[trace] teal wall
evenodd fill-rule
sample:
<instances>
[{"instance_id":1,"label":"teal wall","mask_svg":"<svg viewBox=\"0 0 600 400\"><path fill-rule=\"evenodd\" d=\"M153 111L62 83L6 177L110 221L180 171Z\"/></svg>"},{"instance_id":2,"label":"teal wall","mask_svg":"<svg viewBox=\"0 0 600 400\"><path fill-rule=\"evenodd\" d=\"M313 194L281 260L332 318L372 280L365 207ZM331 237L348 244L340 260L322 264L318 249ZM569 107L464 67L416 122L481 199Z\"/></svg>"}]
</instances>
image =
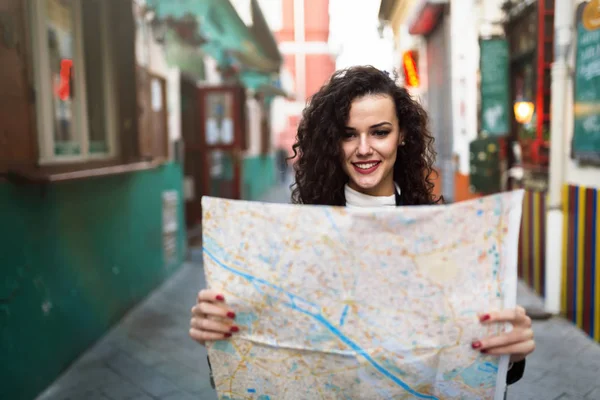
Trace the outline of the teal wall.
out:
<instances>
[{"instance_id":1,"label":"teal wall","mask_svg":"<svg viewBox=\"0 0 600 400\"><path fill-rule=\"evenodd\" d=\"M175 190L179 192L179 227L184 227L182 205L182 171L178 164L169 164L158 169L109 177L53 184L43 191L40 186L16 186L0 181L0 378L0 398L13 400L33 398L58 376L73 360L98 339L133 306L174 272L183 261L185 250L185 233L182 228L178 234L178 258L167 264L163 261L162 238L162 191Z\"/></svg>"},{"instance_id":2,"label":"teal wall","mask_svg":"<svg viewBox=\"0 0 600 400\"><path fill-rule=\"evenodd\" d=\"M266 155L264 156L259 156L247 157L244 159L242 180L243 184L243 198L247 200L258 200L270 189L276 184L277 175L277 170L276 161L274 155Z\"/></svg>"}]
</instances>

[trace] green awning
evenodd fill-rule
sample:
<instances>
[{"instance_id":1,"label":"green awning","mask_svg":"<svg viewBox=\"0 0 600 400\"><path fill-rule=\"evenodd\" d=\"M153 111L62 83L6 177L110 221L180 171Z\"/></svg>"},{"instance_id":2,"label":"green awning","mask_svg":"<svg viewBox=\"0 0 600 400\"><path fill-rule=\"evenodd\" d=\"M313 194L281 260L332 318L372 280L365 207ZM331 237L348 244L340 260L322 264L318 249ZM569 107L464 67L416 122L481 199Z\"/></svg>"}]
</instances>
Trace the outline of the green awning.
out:
<instances>
[{"instance_id":1,"label":"green awning","mask_svg":"<svg viewBox=\"0 0 600 400\"><path fill-rule=\"evenodd\" d=\"M249 69L267 73L278 73L283 62L272 34L269 29L256 0L251 0L253 25L248 27L244 23L229 0L147 0L148 6L155 11L156 17L159 21L166 23L170 28L179 31L181 39L189 38L193 43L202 43L198 45L203 51L216 59L219 64L223 65L237 63L243 69Z\"/></svg>"},{"instance_id":2,"label":"green awning","mask_svg":"<svg viewBox=\"0 0 600 400\"><path fill-rule=\"evenodd\" d=\"M264 94L267 97L273 97L277 96L290 97L290 94L286 93L280 86L278 74L268 74L251 71L243 71L240 75L240 81L245 87L254 91L255 92Z\"/></svg>"},{"instance_id":3,"label":"green awning","mask_svg":"<svg viewBox=\"0 0 600 400\"><path fill-rule=\"evenodd\" d=\"M289 98L291 95L278 86L274 84L266 84L258 87L257 91L263 93L267 96L270 97L274 97L279 96Z\"/></svg>"},{"instance_id":4,"label":"green awning","mask_svg":"<svg viewBox=\"0 0 600 400\"><path fill-rule=\"evenodd\" d=\"M165 35L165 42L164 40L165 55L168 65L177 67L182 71L194 77L199 80L205 79L205 65L204 61L205 53L198 47L193 46L188 43L182 41L176 33L171 30L168 30Z\"/></svg>"}]
</instances>

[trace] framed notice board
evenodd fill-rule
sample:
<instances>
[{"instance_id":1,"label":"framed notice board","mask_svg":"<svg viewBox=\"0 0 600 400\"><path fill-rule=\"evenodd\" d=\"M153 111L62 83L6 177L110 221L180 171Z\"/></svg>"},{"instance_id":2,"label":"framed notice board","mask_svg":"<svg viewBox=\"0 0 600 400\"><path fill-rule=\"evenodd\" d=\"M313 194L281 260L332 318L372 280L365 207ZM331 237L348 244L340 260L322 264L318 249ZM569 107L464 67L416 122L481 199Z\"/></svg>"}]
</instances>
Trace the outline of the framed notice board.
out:
<instances>
[{"instance_id":1,"label":"framed notice board","mask_svg":"<svg viewBox=\"0 0 600 400\"><path fill-rule=\"evenodd\" d=\"M509 53L507 40L503 38L480 39L481 103L481 130L489 135L498 136L506 135L510 130L509 117Z\"/></svg>"},{"instance_id":2,"label":"framed notice board","mask_svg":"<svg viewBox=\"0 0 600 400\"><path fill-rule=\"evenodd\" d=\"M572 157L583 163L600 164L600 0L583 3L578 7L576 23L577 37L576 64L574 80L574 130L572 142Z\"/></svg>"}]
</instances>

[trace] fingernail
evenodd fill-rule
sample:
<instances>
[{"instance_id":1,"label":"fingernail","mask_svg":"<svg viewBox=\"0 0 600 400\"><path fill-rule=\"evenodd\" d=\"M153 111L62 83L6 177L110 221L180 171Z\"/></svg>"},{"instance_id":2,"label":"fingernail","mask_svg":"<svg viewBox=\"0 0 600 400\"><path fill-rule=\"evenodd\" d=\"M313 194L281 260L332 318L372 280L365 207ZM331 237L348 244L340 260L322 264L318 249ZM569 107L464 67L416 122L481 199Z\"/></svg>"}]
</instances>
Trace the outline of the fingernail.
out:
<instances>
[{"instance_id":1,"label":"fingernail","mask_svg":"<svg viewBox=\"0 0 600 400\"><path fill-rule=\"evenodd\" d=\"M488 352L488 351L484 349L484 350L479 351L483 354L487 354Z\"/></svg>"},{"instance_id":2,"label":"fingernail","mask_svg":"<svg viewBox=\"0 0 600 400\"><path fill-rule=\"evenodd\" d=\"M236 326L232 326L230 329L231 332L239 332L239 327Z\"/></svg>"},{"instance_id":3,"label":"fingernail","mask_svg":"<svg viewBox=\"0 0 600 400\"><path fill-rule=\"evenodd\" d=\"M490 319L492 317L488 314L486 314L480 317L480 322L484 322Z\"/></svg>"},{"instance_id":4,"label":"fingernail","mask_svg":"<svg viewBox=\"0 0 600 400\"><path fill-rule=\"evenodd\" d=\"M229 338L233 335L231 333L227 333L223 336L227 337L225 338Z\"/></svg>"},{"instance_id":5,"label":"fingernail","mask_svg":"<svg viewBox=\"0 0 600 400\"><path fill-rule=\"evenodd\" d=\"M231 319L235 319L236 315L234 312L228 312L227 315L227 317Z\"/></svg>"},{"instance_id":6,"label":"fingernail","mask_svg":"<svg viewBox=\"0 0 600 400\"><path fill-rule=\"evenodd\" d=\"M224 301L225 299L223 295L220 294L216 296L216 300L219 301Z\"/></svg>"},{"instance_id":7,"label":"fingernail","mask_svg":"<svg viewBox=\"0 0 600 400\"><path fill-rule=\"evenodd\" d=\"M473 349L477 349L481 347L482 345L482 343L480 341L476 341L472 343L472 347Z\"/></svg>"}]
</instances>

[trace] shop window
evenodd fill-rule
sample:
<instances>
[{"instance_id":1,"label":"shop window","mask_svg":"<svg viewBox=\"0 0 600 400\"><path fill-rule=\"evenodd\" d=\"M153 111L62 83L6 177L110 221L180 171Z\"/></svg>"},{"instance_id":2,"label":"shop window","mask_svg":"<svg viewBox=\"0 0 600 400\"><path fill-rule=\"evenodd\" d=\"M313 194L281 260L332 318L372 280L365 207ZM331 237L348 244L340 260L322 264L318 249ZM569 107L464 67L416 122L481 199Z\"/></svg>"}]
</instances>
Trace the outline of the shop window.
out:
<instances>
[{"instance_id":1,"label":"shop window","mask_svg":"<svg viewBox=\"0 0 600 400\"><path fill-rule=\"evenodd\" d=\"M108 30L110 26L106 1L98 0L31 0L31 7L33 50L33 69L35 77L37 126L40 164L73 163L114 158L117 154L114 83L111 68L111 50L108 39Z\"/></svg>"}]
</instances>

